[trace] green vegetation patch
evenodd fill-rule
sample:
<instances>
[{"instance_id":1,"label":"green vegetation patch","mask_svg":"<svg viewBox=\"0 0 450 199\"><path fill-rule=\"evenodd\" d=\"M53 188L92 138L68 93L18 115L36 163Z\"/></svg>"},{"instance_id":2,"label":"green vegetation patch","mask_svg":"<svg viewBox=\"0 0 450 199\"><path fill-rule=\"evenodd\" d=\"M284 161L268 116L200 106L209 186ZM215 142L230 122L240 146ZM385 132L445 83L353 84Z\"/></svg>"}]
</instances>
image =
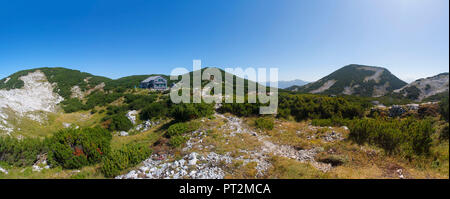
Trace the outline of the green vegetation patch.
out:
<instances>
[{"instance_id":1,"label":"green vegetation patch","mask_svg":"<svg viewBox=\"0 0 450 199\"><path fill-rule=\"evenodd\" d=\"M46 145L40 139L34 138L26 138L19 140L15 138L7 137L0 137L0 160L14 166L29 166L33 165L33 163L37 161L38 156L46 151Z\"/></svg>"},{"instance_id":2,"label":"green vegetation patch","mask_svg":"<svg viewBox=\"0 0 450 199\"><path fill-rule=\"evenodd\" d=\"M75 169L83 167L83 166L92 165L100 162L102 158L110 153L110 143L113 136L107 131L100 128L91 128L87 129L68 129L62 130L56 133L48 140L49 146L48 160L51 165L57 166L61 166L66 169Z\"/></svg>"},{"instance_id":3,"label":"green vegetation patch","mask_svg":"<svg viewBox=\"0 0 450 199\"><path fill-rule=\"evenodd\" d=\"M112 151L110 154L103 159L103 163L101 167L101 172L107 177L113 177L119 175L122 171L126 169L134 166L138 164L147 158L151 155L152 151L147 145L143 144L138 144L132 143L134 144L126 144L122 149Z\"/></svg>"},{"instance_id":4,"label":"green vegetation patch","mask_svg":"<svg viewBox=\"0 0 450 199\"><path fill-rule=\"evenodd\" d=\"M257 118L255 121L255 126L260 129L263 130L272 130L274 127L274 119L269 117L264 117L260 118Z\"/></svg>"},{"instance_id":5,"label":"green vegetation patch","mask_svg":"<svg viewBox=\"0 0 450 199\"><path fill-rule=\"evenodd\" d=\"M361 119L353 121L349 128L350 130L349 139L359 144L367 143L373 145L383 148L388 154L400 154L409 157L416 155L428 155L432 141L431 136L433 132L432 123L427 120L417 120L413 118L409 118L407 119L394 119L388 120L366 119Z\"/></svg>"}]
</instances>

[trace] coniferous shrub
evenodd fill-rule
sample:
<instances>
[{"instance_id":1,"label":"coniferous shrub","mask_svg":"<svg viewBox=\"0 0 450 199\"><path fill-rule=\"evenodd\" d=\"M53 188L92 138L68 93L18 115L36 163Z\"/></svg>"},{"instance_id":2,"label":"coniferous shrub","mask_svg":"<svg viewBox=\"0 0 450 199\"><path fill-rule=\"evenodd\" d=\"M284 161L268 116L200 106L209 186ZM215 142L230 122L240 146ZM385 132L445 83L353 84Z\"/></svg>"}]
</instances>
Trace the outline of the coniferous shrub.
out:
<instances>
[{"instance_id":1,"label":"coniferous shrub","mask_svg":"<svg viewBox=\"0 0 450 199\"><path fill-rule=\"evenodd\" d=\"M124 114L126 114L128 110L129 109L125 106L108 106L107 109L107 115Z\"/></svg>"},{"instance_id":2,"label":"coniferous shrub","mask_svg":"<svg viewBox=\"0 0 450 199\"><path fill-rule=\"evenodd\" d=\"M149 105L153 103L157 100L158 96L156 94L146 95L140 95L128 94L126 95L125 96L125 103L127 103L129 107L129 110L139 110L143 109Z\"/></svg>"},{"instance_id":3,"label":"coniferous shrub","mask_svg":"<svg viewBox=\"0 0 450 199\"><path fill-rule=\"evenodd\" d=\"M96 107L97 106L105 106L115 101L121 97L122 97L122 94L118 93L110 93L108 94L98 91L89 95L87 98L86 104L83 107L84 110L90 110Z\"/></svg>"},{"instance_id":4,"label":"coniferous shrub","mask_svg":"<svg viewBox=\"0 0 450 199\"><path fill-rule=\"evenodd\" d=\"M190 120L208 116L213 114L214 112L214 104L200 103L187 104L181 103L183 104L177 104L172 106L171 115L175 120L180 121L188 121Z\"/></svg>"},{"instance_id":5,"label":"coniferous shrub","mask_svg":"<svg viewBox=\"0 0 450 199\"><path fill-rule=\"evenodd\" d=\"M84 106L82 102L77 98L70 98L72 99L68 99L62 102L62 107L65 113L71 113L76 112L82 110L83 110Z\"/></svg>"},{"instance_id":6,"label":"coniferous shrub","mask_svg":"<svg viewBox=\"0 0 450 199\"><path fill-rule=\"evenodd\" d=\"M279 98L277 118L289 118L292 116L295 120L300 121L308 119L328 119L332 117L336 117L350 119L364 117L364 112L369 106L364 102L360 102L355 100L351 101L341 97L331 97L318 95L304 94L292 94L280 93ZM254 116L259 114L260 107L266 105L259 103L225 103L219 108L219 112L225 113L226 112L239 116Z\"/></svg>"},{"instance_id":7,"label":"coniferous shrub","mask_svg":"<svg viewBox=\"0 0 450 199\"><path fill-rule=\"evenodd\" d=\"M133 126L133 124L126 116L128 109L126 106L109 106L108 105L106 114L108 115L102 119L105 128L111 131L126 131L130 130Z\"/></svg>"},{"instance_id":8,"label":"coniferous shrub","mask_svg":"<svg viewBox=\"0 0 450 199\"><path fill-rule=\"evenodd\" d=\"M143 144L139 144L131 143L133 144L128 144L121 148L122 149L112 151L109 155L103 158L102 163L101 172L107 177L113 177L119 175L122 171L126 169L134 166L138 164L149 157L152 153L151 149L147 146Z\"/></svg>"},{"instance_id":9,"label":"coniferous shrub","mask_svg":"<svg viewBox=\"0 0 450 199\"><path fill-rule=\"evenodd\" d=\"M176 148L179 147L185 143L189 138L185 136L179 135L174 135L176 136L172 136L169 141L169 145L171 145L171 146Z\"/></svg>"},{"instance_id":10,"label":"coniferous shrub","mask_svg":"<svg viewBox=\"0 0 450 199\"><path fill-rule=\"evenodd\" d=\"M369 144L378 146L382 148L389 154L401 154L406 156L419 155L427 155L429 151L432 142L431 135L433 132L432 123L427 120L416 120L412 118L404 119L393 119L389 120L371 119L368 118L364 119L359 119L352 121L349 127L350 130L349 139L359 144L369 143Z\"/></svg>"},{"instance_id":11,"label":"coniferous shrub","mask_svg":"<svg viewBox=\"0 0 450 199\"><path fill-rule=\"evenodd\" d=\"M126 131L130 130L133 126L132 122L123 114L117 114L110 117L111 122L109 125L108 129L111 131Z\"/></svg>"},{"instance_id":12,"label":"coniferous shrub","mask_svg":"<svg viewBox=\"0 0 450 199\"><path fill-rule=\"evenodd\" d=\"M177 123L172 125L168 128L167 135L170 137L180 135L182 135L188 132L189 129L186 123Z\"/></svg>"},{"instance_id":13,"label":"coniferous shrub","mask_svg":"<svg viewBox=\"0 0 450 199\"><path fill-rule=\"evenodd\" d=\"M41 154L46 153L47 149L46 144L42 140L34 138L26 138L19 140L15 138L7 137L0 137L0 161L3 161L11 165L18 166L30 166L34 164L37 160L37 156Z\"/></svg>"},{"instance_id":14,"label":"coniferous shrub","mask_svg":"<svg viewBox=\"0 0 450 199\"><path fill-rule=\"evenodd\" d=\"M119 150L116 150L111 152L111 153L108 157L103 159L102 164L101 171L105 176L106 177L114 177L118 175L124 170L128 168L129 162L127 154Z\"/></svg>"},{"instance_id":15,"label":"coniferous shrub","mask_svg":"<svg viewBox=\"0 0 450 199\"><path fill-rule=\"evenodd\" d=\"M155 102L146 106L140 113L140 117L142 120L146 120L157 119L163 118L167 116L167 112L168 108L164 103L159 102Z\"/></svg>"},{"instance_id":16,"label":"coniferous shrub","mask_svg":"<svg viewBox=\"0 0 450 199\"><path fill-rule=\"evenodd\" d=\"M111 134L106 130L96 127L98 128L78 129L65 129L55 133L52 137L47 140L49 144L48 160L51 165L61 166L67 169L75 169L100 162L103 156L109 154L110 150L110 142L112 138Z\"/></svg>"}]
</instances>

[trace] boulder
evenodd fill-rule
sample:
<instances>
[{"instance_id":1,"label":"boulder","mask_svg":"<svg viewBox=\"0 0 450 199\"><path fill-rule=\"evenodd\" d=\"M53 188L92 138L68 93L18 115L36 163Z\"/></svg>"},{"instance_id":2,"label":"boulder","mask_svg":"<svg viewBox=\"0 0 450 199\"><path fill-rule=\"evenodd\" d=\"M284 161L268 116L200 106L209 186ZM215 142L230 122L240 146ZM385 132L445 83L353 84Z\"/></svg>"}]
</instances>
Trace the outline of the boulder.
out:
<instances>
[{"instance_id":1,"label":"boulder","mask_svg":"<svg viewBox=\"0 0 450 199\"><path fill-rule=\"evenodd\" d=\"M194 152L190 154L189 157L189 165L196 165L197 161L198 161L197 157L197 153Z\"/></svg>"},{"instance_id":2,"label":"boulder","mask_svg":"<svg viewBox=\"0 0 450 199\"><path fill-rule=\"evenodd\" d=\"M122 131L118 134L121 136L128 136L129 135L128 132Z\"/></svg>"},{"instance_id":3,"label":"boulder","mask_svg":"<svg viewBox=\"0 0 450 199\"><path fill-rule=\"evenodd\" d=\"M1 167L0 168L0 173L8 174L8 171L4 169Z\"/></svg>"}]
</instances>

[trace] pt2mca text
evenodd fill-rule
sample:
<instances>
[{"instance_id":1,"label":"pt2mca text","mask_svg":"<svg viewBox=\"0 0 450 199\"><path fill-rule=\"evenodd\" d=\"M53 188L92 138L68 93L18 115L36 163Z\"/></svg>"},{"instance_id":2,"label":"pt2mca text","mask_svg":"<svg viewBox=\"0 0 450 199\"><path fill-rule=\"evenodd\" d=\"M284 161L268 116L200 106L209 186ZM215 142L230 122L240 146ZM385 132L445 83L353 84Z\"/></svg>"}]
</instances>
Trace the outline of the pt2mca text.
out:
<instances>
[{"instance_id":1,"label":"pt2mca text","mask_svg":"<svg viewBox=\"0 0 450 199\"><path fill-rule=\"evenodd\" d=\"M200 194L208 196L210 196L214 194L214 192L221 192L225 194L271 194L272 192L271 188L269 184L223 184L223 187L218 187L203 185L191 185L188 183L185 185L183 185L179 187L179 193L182 194Z\"/></svg>"}]
</instances>

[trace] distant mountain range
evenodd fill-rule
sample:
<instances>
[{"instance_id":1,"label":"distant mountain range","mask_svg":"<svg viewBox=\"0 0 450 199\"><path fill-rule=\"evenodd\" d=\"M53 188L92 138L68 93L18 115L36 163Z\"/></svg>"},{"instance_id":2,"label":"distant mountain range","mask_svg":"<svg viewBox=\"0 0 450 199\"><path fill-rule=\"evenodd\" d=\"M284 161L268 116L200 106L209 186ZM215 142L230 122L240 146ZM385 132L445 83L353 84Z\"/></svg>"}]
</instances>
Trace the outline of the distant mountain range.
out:
<instances>
[{"instance_id":1,"label":"distant mountain range","mask_svg":"<svg viewBox=\"0 0 450 199\"><path fill-rule=\"evenodd\" d=\"M408 84L398 78L385 68L372 66L351 64L343 67L315 82L309 83L298 79L290 81L278 81L279 88L301 93L326 94L341 95L339 94L376 97L382 96L390 94L397 96L419 101L424 99L444 92L448 92L449 82L449 73L443 73L432 77L420 79ZM72 96L75 88L86 94L96 89L106 90L134 88L143 80L153 75L140 75L124 77L115 80L78 71L64 68L39 68L16 72L8 77L0 80L0 90L4 89L8 90L12 89L23 88L24 82L19 78L37 70L45 74L49 82L54 85L54 92L66 99ZM156 74L162 76L169 79L167 75ZM168 81L171 86L175 81ZM221 70L223 77L225 72ZM265 83L269 86L269 83Z\"/></svg>"},{"instance_id":2,"label":"distant mountain range","mask_svg":"<svg viewBox=\"0 0 450 199\"><path fill-rule=\"evenodd\" d=\"M363 96L377 97L382 96L408 84L395 76L390 71L384 68L380 67L353 64L342 67L329 75L315 82L302 86L293 86L286 89L303 93L324 94L334 94L336 95L341 94Z\"/></svg>"},{"instance_id":3,"label":"distant mountain range","mask_svg":"<svg viewBox=\"0 0 450 199\"><path fill-rule=\"evenodd\" d=\"M294 86L302 86L307 84L310 83L299 79L295 79L297 80L285 81L278 81L278 88L283 89L284 89ZM267 82L266 85L269 86L271 82Z\"/></svg>"}]
</instances>

